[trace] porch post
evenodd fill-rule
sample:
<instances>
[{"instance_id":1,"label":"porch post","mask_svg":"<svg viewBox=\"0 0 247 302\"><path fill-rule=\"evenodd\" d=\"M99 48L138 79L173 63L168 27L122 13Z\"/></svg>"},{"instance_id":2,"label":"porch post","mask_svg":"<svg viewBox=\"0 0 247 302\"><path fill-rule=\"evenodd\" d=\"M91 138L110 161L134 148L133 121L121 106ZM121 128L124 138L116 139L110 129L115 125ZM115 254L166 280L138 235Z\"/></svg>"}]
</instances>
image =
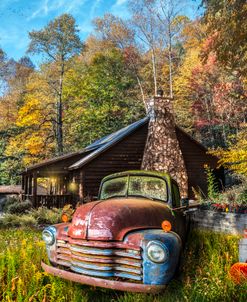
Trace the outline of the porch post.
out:
<instances>
[{"instance_id":1,"label":"porch post","mask_svg":"<svg viewBox=\"0 0 247 302\"><path fill-rule=\"evenodd\" d=\"M23 192L24 190L24 179L25 177L22 173L21 184L21 188Z\"/></svg>"},{"instance_id":2,"label":"porch post","mask_svg":"<svg viewBox=\"0 0 247 302\"><path fill-rule=\"evenodd\" d=\"M32 195L32 175L29 175L28 180L28 195Z\"/></svg>"},{"instance_id":3,"label":"porch post","mask_svg":"<svg viewBox=\"0 0 247 302\"><path fill-rule=\"evenodd\" d=\"M28 193L28 177L26 174L24 177L24 194L27 195Z\"/></svg>"},{"instance_id":4,"label":"porch post","mask_svg":"<svg viewBox=\"0 0 247 302\"><path fill-rule=\"evenodd\" d=\"M32 191L33 197L33 204L35 208L37 205L37 172L34 172L33 175L33 191L32 189L33 193Z\"/></svg>"}]
</instances>

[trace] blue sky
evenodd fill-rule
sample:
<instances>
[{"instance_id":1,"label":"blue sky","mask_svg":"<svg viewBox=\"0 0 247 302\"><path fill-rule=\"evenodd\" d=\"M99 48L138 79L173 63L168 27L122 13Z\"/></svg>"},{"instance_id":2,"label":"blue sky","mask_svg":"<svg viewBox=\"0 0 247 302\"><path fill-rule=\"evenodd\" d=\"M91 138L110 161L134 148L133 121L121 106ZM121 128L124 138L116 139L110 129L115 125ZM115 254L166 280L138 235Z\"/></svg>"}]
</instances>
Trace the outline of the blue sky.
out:
<instances>
[{"instance_id":1,"label":"blue sky","mask_svg":"<svg viewBox=\"0 0 247 302\"><path fill-rule=\"evenodd\" d=\"M75 17L82 39L85 39L92 30L93 29L91 21L96 17L105 15L103 13L110 12L124 18L128 17L127 8L127 0L56 0L0 0L0 47L7 53L8 57L17 60L21 57L24 56L29 42L28 36L28 32L34 30L38 30L44 27L49 21L63 13L70 13ZM32 57L32 60L37 64L37 57L36 59ZM193 0L190 2L195 3Z\"/></svg>"}]
</instances>

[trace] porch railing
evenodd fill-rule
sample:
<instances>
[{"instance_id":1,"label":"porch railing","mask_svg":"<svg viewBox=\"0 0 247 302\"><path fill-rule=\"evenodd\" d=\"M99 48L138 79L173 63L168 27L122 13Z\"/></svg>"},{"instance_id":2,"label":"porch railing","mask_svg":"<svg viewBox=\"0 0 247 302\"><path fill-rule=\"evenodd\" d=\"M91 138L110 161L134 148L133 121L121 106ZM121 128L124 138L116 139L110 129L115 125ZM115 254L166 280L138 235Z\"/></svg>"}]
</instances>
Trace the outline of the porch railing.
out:
<instances>
[{"instance_id":1,"label":"porch railing","mask_svg":"<svg viewBox=\"0 0 247 302\"><path fill-rule=\"evenodd\" d=\"M64 205L69 204L75 205L76 203L76 197L70 194L66 194L64 195L35 195L37 196L31 195L23 195L22 198L24 200L30 200L35 208L39 207L44 206L48 208L54 208L52 207L58 208L62 208Z\"/></svg>"}]
</instances>

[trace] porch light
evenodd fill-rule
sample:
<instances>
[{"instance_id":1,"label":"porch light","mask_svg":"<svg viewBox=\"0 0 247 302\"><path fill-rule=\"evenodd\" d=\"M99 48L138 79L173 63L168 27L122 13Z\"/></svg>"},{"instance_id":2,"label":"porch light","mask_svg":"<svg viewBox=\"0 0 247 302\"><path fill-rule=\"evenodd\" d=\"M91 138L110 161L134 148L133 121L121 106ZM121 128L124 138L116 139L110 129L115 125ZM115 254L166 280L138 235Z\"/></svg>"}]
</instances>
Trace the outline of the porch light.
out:
<instances>
[{"instance_id":1,"label":"porch light","mask_svg":"<svg viewBox=\"0 0 247 302\"><path fill-rule=\"evenodd\" d=\"M50 180L52 184L55 184L56 182L56 178L55 177L51 177Z\"/></svg>"},{"instance_id":2,"label":"porch light","mask_svg":"<svg viewBox=\"0 0 247 302\"><path fill-rule=\"evenodd\" d=\"M68 187L69 191L73 192L77 191L77 183L73 182L69 183Z\"/></svg>"}]
</instances>

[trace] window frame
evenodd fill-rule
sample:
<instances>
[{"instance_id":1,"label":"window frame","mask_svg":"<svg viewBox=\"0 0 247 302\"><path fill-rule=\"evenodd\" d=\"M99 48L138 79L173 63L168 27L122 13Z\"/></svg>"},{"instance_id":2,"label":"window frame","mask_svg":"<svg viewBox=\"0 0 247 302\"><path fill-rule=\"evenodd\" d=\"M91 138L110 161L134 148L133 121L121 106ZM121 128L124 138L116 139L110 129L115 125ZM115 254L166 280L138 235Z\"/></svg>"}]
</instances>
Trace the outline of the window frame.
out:
<instances>
[{"instance_id":1,"label":"window frame","mask_svg":"<svg viewBox=\"0 0 247 302\"><path fill-rule=\"evenodd\" d=\"M113 198L132 197L136 197L143 198L151 200L153 200L169 204L170 200L170 192L168 184L168 180L164 177L158 175L140 174L130 174L126 175L121 175L111 178L108 179L103 182L102 183L100 187L99 194L99 199L105 200ZM131 176L140 177L144 177L157 178L161 180L165 183L167 195L166 198L166 200L155 198L150 198L145 196L139 195L129 195L130 177L133 177ZM126 194L122 196L118 195L112 196L108 198L102 199L101 194L102 196L102 191L104 184L108 181L115 179L122 178L124 178L127 177L127 187Z\"/></svg>"}]
</instances>

